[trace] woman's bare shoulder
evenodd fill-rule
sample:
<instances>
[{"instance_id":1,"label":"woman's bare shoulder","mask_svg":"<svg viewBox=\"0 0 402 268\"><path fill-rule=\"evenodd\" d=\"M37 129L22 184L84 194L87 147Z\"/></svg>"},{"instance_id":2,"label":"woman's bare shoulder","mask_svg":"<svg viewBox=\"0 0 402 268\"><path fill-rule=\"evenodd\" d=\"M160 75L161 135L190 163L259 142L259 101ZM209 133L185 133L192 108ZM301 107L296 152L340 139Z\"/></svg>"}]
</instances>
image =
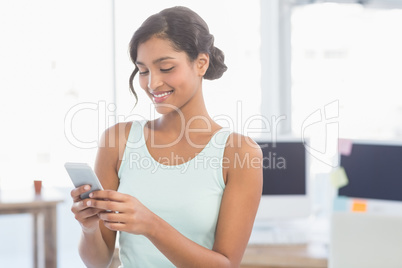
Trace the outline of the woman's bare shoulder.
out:
<instances>
[{"instance_id":1,"label":"woman's bare shoulder","mask_svg":"<svg viewBox=\"0 0 402 268\"><path fill-rule=\"evenodd\" d=\"M132 122L122 122L114 125L106 129L103 133L99 142L97 157L97 162L107 166L112 166L117 171L120 165L122 159L132 124Z\"/></svg>"},{"instance_id":2,"label":"woman's bare shoulder","mask_svg":"<svg viewBox=\"0 0 402 268\"><path fill-rule=\"evenodd\" d=\"M133 122L120 122L106 129L103 133L100 143L100 147L108 147L112 149L123 141L126 143Z\"/></svg>"},{"instance_id":3,"label":"woman's bare shoulder","mask_svg":"<svg viewBox=\"0 0 402 268\"><path fill-rule=\"evenodd\" d=\"M262 152L260 147L253 139L248 136L243 135L235 132L234 132L229 135L226 145L225 156L233 158L233 157L240 156L258 157L262 157Z\"/></svg>"},{"instance_id":4,"label":"woman's bare shoulder","mask_svg":"<svg viewBox=\"0 0 402 268\"><path fill-rule=\"evenodd\" d=\"M255 172L260 173L262 168L263 160L262 152L260 146L251 138L247 136L237 133L231 133L228 138L224 154L224 158L222 163L224 171L224 179L226 184L229 180L230 177L232 182L238 178L252 176L256 177L258 181L259 176L251 175L255 173Z\"/></svg>"}]
</instances>

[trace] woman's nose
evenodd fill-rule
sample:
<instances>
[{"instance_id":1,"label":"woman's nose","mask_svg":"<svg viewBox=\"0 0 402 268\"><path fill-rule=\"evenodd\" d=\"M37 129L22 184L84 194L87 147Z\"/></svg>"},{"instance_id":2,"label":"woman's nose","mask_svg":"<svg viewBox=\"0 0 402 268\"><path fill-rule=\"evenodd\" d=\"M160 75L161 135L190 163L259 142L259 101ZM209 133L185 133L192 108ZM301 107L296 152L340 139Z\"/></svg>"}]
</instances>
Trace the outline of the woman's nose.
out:
<instances>
[{"instance_id":1,"label":"woman's nose","mask_svg":"<svg viewBox=\"0 0 402 268\"><path fill-rule=\"evenodd\" d=\"M148 79L148 88L152 90L155 90L162 85L163 85L163 82L160 76L156 74L151 74L150 72Z\"/></svg>"}]
</instances>

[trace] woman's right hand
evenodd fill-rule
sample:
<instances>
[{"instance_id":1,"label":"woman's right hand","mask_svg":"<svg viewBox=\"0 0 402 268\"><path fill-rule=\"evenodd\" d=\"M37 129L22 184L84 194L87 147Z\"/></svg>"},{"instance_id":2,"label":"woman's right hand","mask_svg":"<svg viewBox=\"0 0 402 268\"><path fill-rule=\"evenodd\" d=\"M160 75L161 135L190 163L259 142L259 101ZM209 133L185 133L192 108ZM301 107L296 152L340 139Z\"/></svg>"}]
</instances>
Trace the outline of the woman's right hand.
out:
<instances>
[{"instance_id":1,"label":"woman's right hand","mask_svg":"<svg viewBox=\"0 0 402 268\"><path fill-rule=\"evenodd\" d=\"M91 199L86 199L84 200L80 198L80 195L90 190L90 185L84 185L79 187L72 190L71 192L71 196L73 200L73 204L71 210L74 214L76 219L80 224L84 233L89 233L93 232L99 228L99 219L98 214L102 210L90 207L85 204Z\"/></svg>"}]
</instances>

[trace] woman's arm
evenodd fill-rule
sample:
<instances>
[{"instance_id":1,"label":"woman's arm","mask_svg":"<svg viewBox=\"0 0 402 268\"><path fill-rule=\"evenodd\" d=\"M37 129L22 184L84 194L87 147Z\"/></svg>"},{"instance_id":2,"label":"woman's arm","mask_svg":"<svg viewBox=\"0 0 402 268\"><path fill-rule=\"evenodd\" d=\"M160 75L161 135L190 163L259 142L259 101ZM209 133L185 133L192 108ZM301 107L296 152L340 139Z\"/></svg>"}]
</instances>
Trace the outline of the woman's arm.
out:
<instances>
[{"instance_id":1,"label":"woman's arm","mask_svg":"<svg viewBox=\"0 0 402 268\"><path fill-rule=\"evenodd\" d=\"M118 230L146 236L176 267L238 267L240 263L250 235L261 195L262 187L262 153L258 146L251 140L240 135L232 134L232 146L228 146L225 151L226 166L224 172L226 179L226 187L223 195L216 232L215 242L212 250L202 247L181 234L161 218L154 214L133 197L113 191L106 191L94 192L92 196L96 199L99 198L111 200L109 201L95 200L87 206L107 210L119 211L119 213L100 213L100 217L104 222L105 226L111 230Z\"/></svg>"},{"instance_id":2,"label":"woman's arm","mask_svg":"<svg viewBox=\"0 0 402 268\"><path fill-rule=\"evenodd\" d=\"M104 226L103 221L100 221L98 214L104 210L90 208L85 204L92 199L81 200L79 197L80 193L85 191L83 186L72 191L72 195L74 202L72 210L82 227L82 233L79 248L80 256L87 267L108 267L112 258L115 246L116 232L109 229ZM104 189L117 190L119 182L117 174L118 170L124 150L126 138L128 136L126 124L118 124L106 130L101 138L97 154L95 165L95 171Z\"/></svg>"}]
</instances>

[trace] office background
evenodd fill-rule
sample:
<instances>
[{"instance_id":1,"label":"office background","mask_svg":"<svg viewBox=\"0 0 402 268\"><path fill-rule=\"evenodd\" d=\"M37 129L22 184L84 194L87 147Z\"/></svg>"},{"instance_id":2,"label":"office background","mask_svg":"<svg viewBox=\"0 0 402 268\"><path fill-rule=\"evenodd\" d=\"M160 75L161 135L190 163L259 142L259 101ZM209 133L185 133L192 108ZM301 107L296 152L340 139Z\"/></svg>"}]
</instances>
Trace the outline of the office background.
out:
<instances>
[{"instance_id":1,"label":"office background","mask_svg":"<svg viewBox=\"0 0 402 268\"><path fill-rule=\"evenodd\" d=\"M216 120L256 139L271 139L273 134L310 138L315 149L330 152L312 163L313 174L329 173L333 168L336 138L383 140L400 140L402 135L402 101L398 93L402 86L402 79L398 73L402 66L402 38L399 33L402 22L402 1L325 1L281 0L225 1L151 1L144 2L124 0L114 1L100 0L70 1L34 0L12 1L0 1L0 72L0 123L0 189L31 188L33 179L41 179L45 188L56 188L67 195L72 186L63 167L65 161L93 162L98 139L103 130L114 123L143 117L150 118L157 116L146 97L139 89L139 104L134 108L134 99L128 91L128 77L133 66L128 60L127 45L133 32L147 16L169 6L185 5L195 10L207 21L219 47L224 51L229 70L219 81L205 82L204 91L209 110ZM16 266L27 267L30 263L30 232L24 230L25 222L31 220L29 215L0 217L1 261L12 260ZM69 198L59 208L59 221L60 267L72 267L71 263L79 263L76 247L79 227L69 212ZM327 200L320 193L326 179L312 177L314 206L318 208ZM321 119L312 124L309 119L318 112L322 115ZM326 118L325 111L332 115Z\"/></svg>"}]
</instances>

